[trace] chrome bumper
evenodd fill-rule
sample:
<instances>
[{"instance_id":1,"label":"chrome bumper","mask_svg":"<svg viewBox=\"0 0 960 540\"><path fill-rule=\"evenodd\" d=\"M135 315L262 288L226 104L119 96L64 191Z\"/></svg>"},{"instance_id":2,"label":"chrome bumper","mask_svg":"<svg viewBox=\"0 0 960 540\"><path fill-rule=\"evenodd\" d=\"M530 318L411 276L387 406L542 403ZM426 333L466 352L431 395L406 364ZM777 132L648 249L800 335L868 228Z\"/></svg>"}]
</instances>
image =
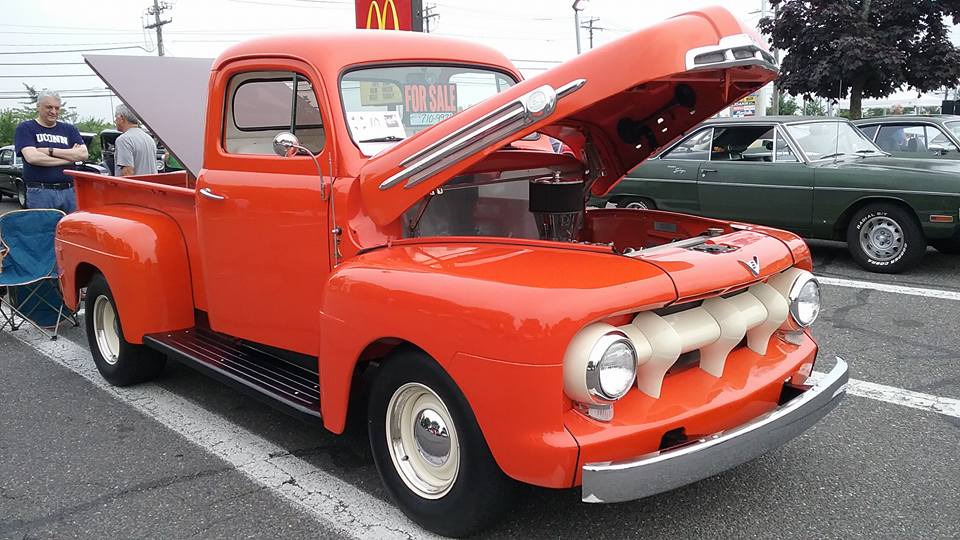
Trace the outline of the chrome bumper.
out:
<instances>
[{"instance_id":1,"label":"chrome bumper","mask_svg":"<svg viewBox=\"0 0 960 540\"><path fill-rule=\"evenodd\" d=\"M582 501L592 503L611 503L638 499L667 491L712 476L746 462L782 445L806 430L822 418L836 406L845 393L848 379L848 367L844 360L837 357L836 364L831 371L806 391L773 410L743 425L702 438L697 441L675 449L656 452L632 459L614 462L585 463L582 473Z\"/></svg>"}]
</instances>

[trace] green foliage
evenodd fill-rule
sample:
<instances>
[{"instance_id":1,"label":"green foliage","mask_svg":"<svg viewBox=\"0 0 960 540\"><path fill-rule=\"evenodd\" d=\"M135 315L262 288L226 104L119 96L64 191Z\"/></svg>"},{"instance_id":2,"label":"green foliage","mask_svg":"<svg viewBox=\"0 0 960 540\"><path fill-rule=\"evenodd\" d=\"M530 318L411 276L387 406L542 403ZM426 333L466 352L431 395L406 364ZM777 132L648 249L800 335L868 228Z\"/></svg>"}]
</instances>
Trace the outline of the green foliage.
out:
<instances>
[{"instance_id":1,"label":"green foliage","mask_svg":"<svg viewBox=\"0 0 960 540\"><path fill-rule=\"evenodd\" d=\"M952 17L955 23L960 21L960 0L769 0L776 11L775 18L763 18L760 23L761 32L770 36L773 47L789 51L782 64L779 85L790 93L833 98L850 95L852 117L859 118L863 97L882 98L905 86L927 93L944 86L956 86L960 80L960 51L951 42L946 17Z\"/></svg>"},{"instance_id":2,"label":"green foliage","mask_svg":"<svg viewBox=\"0 0 960 540\"><path fill-rule=\"evenodd\" d=\"M90 132L98 135L101 130L115 127L114 123L90 117L79 121L74 124L80 132ZM102 149L100 145L100 139L98 136L93 138L92 143L88 145L89 161L96 162L100 162L102 158Z\"/></svg>"},{"instance_id":3,"label":"green foliage","mask_svg":"<svg viewBox=\"0 0 960 540\"><path fill-rule=\"evenodd\" d=\"M805 116L824 116L827 112L826 101L820 98L814 98L812 99L805 99L803 103L802 114Z\"/></svg>"},{"instance_id":4,"label":"green foliage","mask_svg":"<svg viewBox=\"0 0 960 540\"><path fill-rule=\"evenodd\" d=\"M782 115L792 115L796 114L799 107L795 98L789 94L780 93L779 98L779 110L777 114ZM772 115L774 114L772 105L771 107L767 107L767 115Z\"/></svg>"},{"instance_id":5,"label":"green foliage","mask_svg":"<svg viewBox=\"0 0 960 540\"><path fill-rule=\"evenodd\" d=\"M870 118L877 117L886 115L886 109L879 107L874 107L872 108L868 108L862 116Z\"/></svg>"}]
</instances>

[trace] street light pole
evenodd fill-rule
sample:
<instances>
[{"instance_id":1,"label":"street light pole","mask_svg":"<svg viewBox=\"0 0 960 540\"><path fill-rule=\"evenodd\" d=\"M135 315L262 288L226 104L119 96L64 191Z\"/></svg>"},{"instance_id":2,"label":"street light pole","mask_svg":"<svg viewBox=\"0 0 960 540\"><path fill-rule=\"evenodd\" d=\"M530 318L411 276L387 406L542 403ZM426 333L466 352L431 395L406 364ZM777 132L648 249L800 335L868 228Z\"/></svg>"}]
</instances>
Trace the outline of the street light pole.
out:
<instances>
[{"instance_id":1,"label":"street light pole","mask_svg":"<svg viewBox=\"0 0 960 540\"><path fill-rule=\"evenodd\" d=\"M582 0L574 0L572 7L574 14L575 19L576 43L576 48L578 56L581 52L580 27L579 13L580 11L579 5Z\"/></svg>"}]
</instances>

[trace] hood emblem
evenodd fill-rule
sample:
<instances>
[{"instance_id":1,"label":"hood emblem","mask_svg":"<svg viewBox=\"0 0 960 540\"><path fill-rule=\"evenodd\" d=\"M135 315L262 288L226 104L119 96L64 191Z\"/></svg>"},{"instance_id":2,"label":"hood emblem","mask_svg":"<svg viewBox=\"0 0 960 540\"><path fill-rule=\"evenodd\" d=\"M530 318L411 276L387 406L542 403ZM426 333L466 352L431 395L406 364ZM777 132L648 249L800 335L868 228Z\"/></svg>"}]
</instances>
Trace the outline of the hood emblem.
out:
<instances>
[{"instance_id":1,"label":"hood emblem","mask_svg":"<svg viewBox=\"0 0 960 540\"><path fill-rule=\"evenodd\" d=\"M745 266L752 273L754 277L760 277L760 263L759 258L755 255L749 260L740 260L739 262Z\"/></svg>"}]
</instances>

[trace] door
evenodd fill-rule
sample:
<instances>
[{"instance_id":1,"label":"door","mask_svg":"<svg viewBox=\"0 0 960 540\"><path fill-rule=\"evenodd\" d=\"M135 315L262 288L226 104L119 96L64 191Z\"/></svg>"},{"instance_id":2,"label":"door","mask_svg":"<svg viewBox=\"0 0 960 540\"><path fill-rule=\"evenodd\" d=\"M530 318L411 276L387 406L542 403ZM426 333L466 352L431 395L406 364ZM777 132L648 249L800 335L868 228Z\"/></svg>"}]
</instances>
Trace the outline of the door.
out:
<instances>
[{"instance_id":1,"label":"door","mask_svg":"<svg viewBox=\"0 0 960 540\"><path fill-rule=\"evenodd\" d=\"M698 213L700 209L697 196L697 177L699 165L709 159L712 128L708 127L695 132L667 152L656 158L651 158L630 172L614 189L608 198L622 208L636 201L648 200L653 201L657 209L681 212Z\"/></svg>"},{"instance_id":2,"label":"door","mask_svg":"<svg viewBox=\"0 0 960 540\"><path fill-rule=\"evenodd\" d=\"M14 150L9 148L0 150L0 191L12 195L16 195L16 188L14 182Z\"/></svg>"},{"instance_id":3,"label":"door","mask_svg":"<svg viewBox=\"0 0 960 540\"><path fill-rule=\"evenodd\" d=\"M780 128L770 124L715 126L711 147L710 160L699 168L698 190L702 213L710 217L742 221L783 228L802 233L808 232L811 222L814 171L798 158L798 154L787 140Z\"/></svg>"},{"instance_id":4,"label":"door","mask_svg":"<svg viewBox=\"0 0 960 540\"><path fill-rule=\"evenodd\" d=\"M203 256L204 283L210 324L214 330L251 341L315 356L319 346L319 311L321 292L330 271L328 205L325 192L321 194L321 180L328 186L332 175L326 164L334 145L325 125L326 105L317 98L324 95L319 79L305 66L292 61L261 62L245 61L234 64L216 76L211 97L211 111L222 111L219 134L206 136L205 168L197 179L198 234ZM292 131L304 146L316 155L324 171L322 179L310 156L279 157L273 151L273 140L277 132Z\"/></svg>"}]
</instances>

